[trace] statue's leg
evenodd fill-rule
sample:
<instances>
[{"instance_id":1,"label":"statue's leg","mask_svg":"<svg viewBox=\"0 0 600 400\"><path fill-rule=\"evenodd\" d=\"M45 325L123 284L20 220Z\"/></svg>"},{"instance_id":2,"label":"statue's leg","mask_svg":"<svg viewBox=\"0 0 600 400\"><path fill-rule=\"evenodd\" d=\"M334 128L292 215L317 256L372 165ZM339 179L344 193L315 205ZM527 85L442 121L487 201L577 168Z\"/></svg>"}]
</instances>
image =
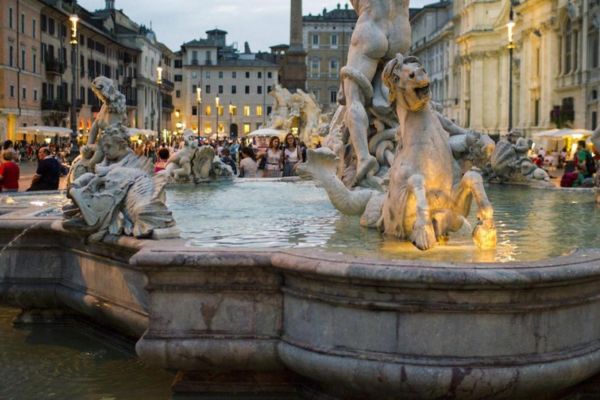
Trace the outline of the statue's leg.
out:
<instances>
[{"instance_id":1,"label":"statue's leg","mask_svg":"<svg viewBox=\"0 0 600 400\"><path fill-rule=\"evenodd\" d=\"M473 232L473 238L478 247L485 249L495 248L496 244L496 230L493 218L493 209L485 191L482 178L480 174L474 171L469 171L463 177L458 185L454 190L453 197L453 209L456 215L456 226L452 226L450 230L458 230L462 224L462 218L459 216L467 216L469 212L472 200L474 199L478 208L477 219L478 217L478 223Z\"/></svg>"},{"instance_id":2,"label":"statue's leg","mask_svg":"<svg viewBox=\"0 0 600 400\"><path fill-rule=\"evenodd\" d=\"M350 139L357 157L357 169L353 184L354 185L358 183L366 177L370 173L374 173L378 165L375 157L369 153L368 142L368 135L369 121L366 109L366 103L371 100L367 98L357 79L366 80L373 76L377 67L377 63L367 58L363 58L364 67L370 74L363 74L358 70L353 70L347 67L346 71L354 71L353 74L348 73L343 81L344 93L346 100L346 104L345 123L348 129Z\"/></svg>"},{"instance_id":3,"label":"statue's leg","mask_svg":"<svg viewBox=\"0 0 600 400\"><path fill-rule=\"evenodd\" d=\"M415 246L421 250L425 250L434 246L436 242L436 237L434 228L432 222L429 204L428 205L426 194L425 181L422 175L419 174L411 175L407 182L408 190L415 196L416 218L410 235L410 239Z\"/></svg>"}]
</instances>

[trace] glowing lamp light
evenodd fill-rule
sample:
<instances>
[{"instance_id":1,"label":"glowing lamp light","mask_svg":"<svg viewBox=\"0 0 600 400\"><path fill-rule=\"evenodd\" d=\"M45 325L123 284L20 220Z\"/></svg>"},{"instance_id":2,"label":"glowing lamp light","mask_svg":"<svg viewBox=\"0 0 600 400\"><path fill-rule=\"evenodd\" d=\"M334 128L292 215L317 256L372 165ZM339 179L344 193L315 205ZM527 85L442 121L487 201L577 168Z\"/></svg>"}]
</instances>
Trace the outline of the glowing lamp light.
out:
<instances>
[{"instance_id":1,"label":"glowing lamp light","mask_svg":"<svg viewBox=\"0 0 600 400\"><path fill-rule=\"evenodd\" d=\"M78 44L78 40L77 27L79 21L79 17L74 14L69 17L69 21L71 22L71 35L70 44L72 45L76 45Z\"/></svg>"},{"instance_id":2,"label":"glowing lamp light","mask_svg":"<svg viewBox=\"0 0 600 400\"><path fill-rule=\"evenodd\" d=\"M197 87L196 92L196 100L199 105L202 101L201 94L201 88L199 87Z\"/></svg>"},{"instance_id":3,"label":"glowing lamp light","mask_svg":"<svg viewBox=\"0 0 600 400\"><path fill-rule=\"evenodd\" d=\"M162 76L163 68L159 66L157 68L157 84L161 85L162 83Z\"/></svg>"},{"instance_id":4,"label":"glowing lamp light","mask_svg":"<svg viewBox=\"0 0 600 400\"><path fill-rule=\"evenodd\" d=\"M510 48L514 47L514 32L515 22L513 18L512 9L511 11L509 19L509 20L506 26L507 26L507 33L508 37L509 47Z\"/></svg>"},{"instance_id":5,"label":"glowing lamp light","mask_svg":"<svg viewBox=\"0 0 600 400\"><path fill-rule=\"evenodd\" d=\"M45 138L44 139L44 140L46 144L50 144L52 140L51 138L47 137Z\"/></svg>"}]
</instances>

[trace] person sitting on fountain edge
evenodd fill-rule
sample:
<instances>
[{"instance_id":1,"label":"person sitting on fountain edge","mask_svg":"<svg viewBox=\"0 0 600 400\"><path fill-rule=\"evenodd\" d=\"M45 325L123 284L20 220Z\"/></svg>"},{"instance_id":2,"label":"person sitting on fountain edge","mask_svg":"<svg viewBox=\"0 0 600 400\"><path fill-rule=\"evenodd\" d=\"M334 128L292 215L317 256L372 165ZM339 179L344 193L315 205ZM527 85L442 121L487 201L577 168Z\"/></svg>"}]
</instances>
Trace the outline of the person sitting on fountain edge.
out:
<instances>
[{"instance_id":1,"label":"person sitting on fountain edge","mask_svg":"<svg viewBox=\"0 0 600 400\"><path fill-rule=\"evenodd\" d=\"M61 165L57 159L52 155L48 147L41 147L38 152L38 157L39 161L36 173L33 178L31 186L27 191L58 190L61 171Z\"/></svg>"}]
</instances>

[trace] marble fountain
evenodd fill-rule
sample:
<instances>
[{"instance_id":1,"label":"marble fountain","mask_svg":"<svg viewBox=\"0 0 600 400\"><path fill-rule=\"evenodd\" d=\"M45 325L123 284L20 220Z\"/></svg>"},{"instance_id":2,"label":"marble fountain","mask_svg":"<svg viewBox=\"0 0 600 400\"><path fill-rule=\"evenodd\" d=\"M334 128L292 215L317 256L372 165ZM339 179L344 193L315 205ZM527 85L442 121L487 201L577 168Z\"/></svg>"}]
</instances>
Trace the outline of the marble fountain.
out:
<instances>
[{"instance_id":1,"label":"marble fountain","mask_svg":"<svg viewBox=\"0 0 600 400\"><path fill-rule=\"evenodd\" d=\"M21 308L20 323L51 322L73 313L136 340L136 353L144 363L177 372L172 390L201 398L356 399L558 399L576 385L600 372L600 249L596 249L600 217L591 192L563 192L517 187L484 185L477 165L496 151L489 137L454 126L430 105L427 75L416 58L394 55L407 49L403 40L383 44L390 54L363 64L350 61L342 71L345 99L333 118L324 150L312 151L299 172L312 182L240 181L165 187L172 178L194 180L222 173L222 166L194 163L200 152L191 143L166 172L152 176L147 162L130 152L118 108L105 98L94 149L85 149L71 177L67 200L53 193L34 197L20 195L0 205L0 303ZM354 32L358 42L382 27L371 24L368 14L384 10L386 17L407 25L407 9L386 9L383 2L372 1L378 7L356 9L361 16ZM543 175L525 167L516 148L505 144L496 164L542 181ZM99 79L96 94L109 87L109 80Z\"/></svg>"}]
</instances>

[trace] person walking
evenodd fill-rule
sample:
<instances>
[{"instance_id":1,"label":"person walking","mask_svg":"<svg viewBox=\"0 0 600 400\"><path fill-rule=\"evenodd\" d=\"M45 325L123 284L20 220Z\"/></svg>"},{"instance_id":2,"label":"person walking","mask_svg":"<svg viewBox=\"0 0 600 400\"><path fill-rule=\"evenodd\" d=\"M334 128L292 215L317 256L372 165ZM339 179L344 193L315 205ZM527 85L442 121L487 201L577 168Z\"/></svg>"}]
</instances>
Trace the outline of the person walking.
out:
<instances>
[{"instance_id":1,"label":"person walking","mask_svg":"<svg viewBox=\"0 0 600 400\"><path fill-rule=\"evenodd\" d=\"M27 191L58 190L59 185L61 166L57 159L53 157L48 147L43 147L38 150L38 167L32 181L31 187Z\"/></svg>"}]
</instances>

